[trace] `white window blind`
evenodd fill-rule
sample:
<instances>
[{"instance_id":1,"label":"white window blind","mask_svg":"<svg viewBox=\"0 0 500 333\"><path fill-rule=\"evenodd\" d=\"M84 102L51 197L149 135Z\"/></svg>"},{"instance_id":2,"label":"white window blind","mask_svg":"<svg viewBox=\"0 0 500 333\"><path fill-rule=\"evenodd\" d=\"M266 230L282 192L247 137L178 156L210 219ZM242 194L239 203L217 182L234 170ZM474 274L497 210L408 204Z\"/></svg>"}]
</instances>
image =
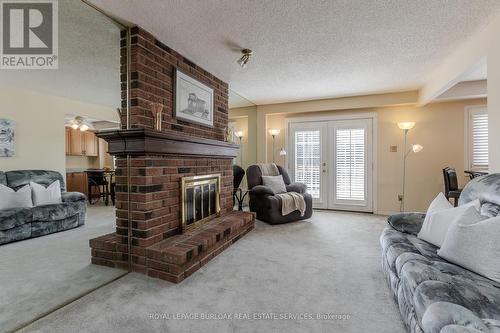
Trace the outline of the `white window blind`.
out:
<instances>
[{"instance_id":1,"label":"white window blind","mask_svg":"<svg viewBox=\"0 0 500 333\"><path fill-rule=\"evenodd\" d=\"M321 156L321 144L320 140L321 136L319 130L313 130L309 131L295 131L295 181L303 183L307 185L308 191L315 199L320 198Z\"/></svg>"},{"instance_id":2,"label":"white window blind","mask_svg":"<svg viewBox=\"0 0 500 333\"><path fill-rule=\"evenodd\" d=\"M361 201L365 200L365 166L366 162L365 145L365 129L337 129L336 134L336 200L343 200Z\"/></svg>"},{"instance_id":3,"label":"white window blind","mask_svg":"<svg viewBox=\"0 0 500 333\"><path fill-rule=\"evenodd\" d=\"M469 112L469 166L472 170L488 170L488 115L486 109L482 108L483 109L470 109Z\"/></svg>"}]
</instances>

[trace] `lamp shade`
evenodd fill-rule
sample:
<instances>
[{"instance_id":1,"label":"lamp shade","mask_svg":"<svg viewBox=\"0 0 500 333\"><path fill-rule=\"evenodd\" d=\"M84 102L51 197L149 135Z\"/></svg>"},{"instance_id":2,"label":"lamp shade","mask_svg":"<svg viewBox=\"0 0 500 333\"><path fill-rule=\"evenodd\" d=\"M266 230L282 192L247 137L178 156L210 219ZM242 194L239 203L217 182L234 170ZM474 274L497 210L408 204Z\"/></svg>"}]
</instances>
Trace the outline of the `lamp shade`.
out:
<instances>
[{"instance_id":1,"label":"lamp shade","mask_svg":"<svg viewBox=\"0 0 500 333\"><path fill-rule=\"evenodd\" d=\"M416 153L417 153L423 150L423 146L419 144L413 144L412 147L413 152Z\"/></svg>"},{"instance_id":2,"label":"lamp shade","mask_svg":"<svg viewBox=\"0 0 500 333\"><path fill-rule=\"evenodd\" d=\"M280 134L280 130L278 129L270 129L269 132L270 135L275 136L279 135Z\"/></svg>"},{"instance_id":3,"label":"lamp shade","mask_svg":"<svg viewBox=\"0 0 500 333\"><path fill-rule=\"evenodd\" d=\"M242 138L243 136L243 131L239 130L241 131L236 131L235 134L238 138Z\"/></svg>"},{"instance_id":4,"label":"lamp shade","mask_svg":"<svg viewBox=\"0 0 500 333\"><path fill-rule=\"evenodd\" d=\"M397 124L400 129L404 130L408 130L412 129L415 125L415 122L408 121L406 122L398 122Z\"/></svg>"},{"instance_id":5,"label":"lamp shade","mask_svg":"<svg viewBox=\"0 0 500 333\"><path fill-rule=\"evenodd\" d=\"M285 149L283 148L281 148L279 154L281 156L286 156L287 153Z\"/></svg>"}]
</instances>

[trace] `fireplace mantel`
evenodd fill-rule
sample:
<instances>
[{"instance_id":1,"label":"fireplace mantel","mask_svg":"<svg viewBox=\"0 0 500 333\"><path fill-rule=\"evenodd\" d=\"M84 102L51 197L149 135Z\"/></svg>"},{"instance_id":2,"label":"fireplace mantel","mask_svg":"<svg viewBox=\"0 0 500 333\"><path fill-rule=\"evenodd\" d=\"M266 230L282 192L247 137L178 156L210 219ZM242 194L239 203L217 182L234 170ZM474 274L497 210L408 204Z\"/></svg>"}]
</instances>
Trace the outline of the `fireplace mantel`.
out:
<instances>
[{"instance_id":1,"label":"fireplace mantel","mask_svg":"<svg viewBox=\"0 0 500 333\"><path fill-rule=\"evenodd\" d=\"M229 158L233 158L237 156L240 145L221 141L203 138L194 137L179 133L160 132L149 129L129 129L127 130L105 130L97 132L97 137L101 138L108 142L108 152L112 155L122 155L129 154L133 155L156 154L166 155L189 156Z\"/></svg>"}]
</instances>

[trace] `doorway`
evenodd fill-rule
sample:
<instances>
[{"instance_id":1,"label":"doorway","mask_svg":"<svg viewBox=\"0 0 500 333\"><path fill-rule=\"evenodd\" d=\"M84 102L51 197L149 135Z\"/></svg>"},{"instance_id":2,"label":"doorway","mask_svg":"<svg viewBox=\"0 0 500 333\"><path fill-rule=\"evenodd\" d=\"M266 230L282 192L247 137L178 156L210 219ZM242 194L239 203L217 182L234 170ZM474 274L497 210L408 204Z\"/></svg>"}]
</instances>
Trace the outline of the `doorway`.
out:
<instances>
[{"instance_id":1,"label":"doorway","mask_svg":"<svg viewBox=\"0 0 500 333\"><path fill-rule=\"evenodd\" d=\"M288 125L289 137L289 155L288 163L294 180L307 184L308 192L312 195L314 208L369 212L373 212L373 152L374 148L373 131L373 118L359 118L354 119L338 118L339 119L302 121L298 120L291 120Z\"/></svg>"}]
</instances>

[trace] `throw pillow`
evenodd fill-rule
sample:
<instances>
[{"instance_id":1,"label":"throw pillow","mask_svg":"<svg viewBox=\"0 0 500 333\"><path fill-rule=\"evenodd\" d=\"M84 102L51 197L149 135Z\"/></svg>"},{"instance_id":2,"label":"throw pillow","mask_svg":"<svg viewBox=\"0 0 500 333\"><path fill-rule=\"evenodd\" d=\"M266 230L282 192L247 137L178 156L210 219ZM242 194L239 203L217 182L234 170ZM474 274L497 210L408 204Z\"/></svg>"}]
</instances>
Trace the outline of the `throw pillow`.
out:
<instances>
[{"instance_id":1,"label":"throw pillow","mask_svg":"<svg viewBox=\"0 0 500 333\"><path fill-rule=\"evenodd\" d=\"M277 175L279 176L262 176L262 179L263 185L268 186L274 193L275 194L282 193L286 193L287 192L285 183L284 182L282 175Z\"/></svg>"},{"instance_id":2,"label":"throw pillow","mask_svg":"<svg viewBox=\"0 0 500 333\"><path fill-rule=\"evenodd\" d=\"M423 227L427 225L427 229L429 223L430 217L433 213L442 210L446 209L453 208L453 206L448 200L442 192L441 191L431 203L425 215L421 230L419 232L421 231Z\"/></svg>"},{"instance_id":3,"label":"throw pillow","mask_svg":"<svg viewBox=\"0 0 500 333\"><path fill-rule=\"evenodd\" d=\"M430 204L426 214L426 218L424 220L424 225L429 219L431 214L438 211L446 209L453 208L453 206L448 200L442 192L440 192L436 197Z\"/></svg>"},{"instance_id":4,"label":"throw pillow","mask_svg":"<svg viewBox=\"0 0 500 333\"><path fill-rule=\"evenodd\" d=\"M440 250L438 251L438 255L450 262L461 266L467 269L497 282L500 282L500 243L497 236L500 235L500 217L495 217L487 219L479 215L475 208L469 207L465 213L451 226L448 232Z\"/></svg>"},{"instance_id":5,"label":"throw pillow","mask_svg":"<svg viewBox=\"0 0 500 333\"><path fill-rule=\"evenodd\" d=\"M26 208L33 207L32 199L31 194L31 190L29 185L26 185L20 188L16 191L4 185L0 185L0 210L15 208Z\"/></svg>"},{"instance_id":6,"label":"throw pillow","mask_svg":"<svg viewBox=\"0 0 500 333\"><path fill-rule=\"evenodd\" d=\"M57 204L62 202L61 197L61 193L60 184L59 180L56 180L47 187L44 187L43 185L33 182L29 182L32 190L33 204L36 206L53 204Z\"/></svg>"},{"instance_id":7,"label":"throw pillow","mask_svg":"<svg viewBox=\"0 0 500 333\"><path fill-rule=\"evenodd\" d=\"M479 212L480 203L478 199L458 207L441 210L431 213L427 217L417 237L438 247L442 245L450 225L470 207L474 207Z\"/></svg>"}]
</instances>

